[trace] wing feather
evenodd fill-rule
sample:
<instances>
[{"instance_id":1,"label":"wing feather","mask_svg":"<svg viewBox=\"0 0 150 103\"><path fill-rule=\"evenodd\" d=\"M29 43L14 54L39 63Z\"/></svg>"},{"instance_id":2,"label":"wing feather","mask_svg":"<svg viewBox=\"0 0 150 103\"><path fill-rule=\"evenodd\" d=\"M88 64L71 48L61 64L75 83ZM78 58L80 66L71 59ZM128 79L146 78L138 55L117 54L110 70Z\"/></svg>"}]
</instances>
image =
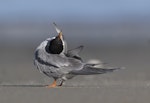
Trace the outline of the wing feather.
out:
<instances>
[{"instance_id":1,"label":"wing feather","mask_svg":"<svg viewBox=\"0 0 150 103\"><path fill-rule=\"evenodd\" d=\"M98 74L102 74L112 72L120 69L122 68L97 68L89 66L85 66L83 69L79 70L75 70L70 72L71 74L78 75L87 75Z\"/></svg>"},{"instance_id":2,"label":"wing feather","mask_svg":"<svg viewBox=\"0 0 150 103\"><path fill-rule=\"evenodd\" d=\"M82 61L82 59L79 55L79 54L83 49L84 45L83 47L82 45L74 49L68 50L66 54L67 57L71 57Z\"/></svg>"}]
</instances>

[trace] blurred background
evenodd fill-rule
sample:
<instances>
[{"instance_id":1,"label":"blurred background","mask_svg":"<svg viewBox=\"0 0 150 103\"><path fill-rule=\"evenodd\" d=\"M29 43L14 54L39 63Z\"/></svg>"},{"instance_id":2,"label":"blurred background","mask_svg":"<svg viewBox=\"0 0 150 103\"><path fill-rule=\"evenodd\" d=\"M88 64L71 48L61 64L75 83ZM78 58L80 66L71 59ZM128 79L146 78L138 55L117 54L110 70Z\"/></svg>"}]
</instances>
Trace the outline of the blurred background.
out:
<instances>
[{"instance_id":1,"label":"blurred background","mask_svg":"<svg viewBox=\"0 0 150 103\"><path fill-rule=\"evenodd\" d=\"M150 92L146 92L140 87L145 88L150 87L150 70L149 65L150 57L149 53L150 53L150 0L81 0L62 0L64 1L56 0L0 0L0 69L0 84L48 84L53 81L36 70L33 64L34 52L35 48L44 40L49 37L53 37L57 34L52 24L54 21L62 29L69 48L74 48L80 45L86 46L81 54L85 61L89 59L99 59L109 64L109 66L120 67L126 67L126 69L113 73L103 75L99 76L90 76L78 77L66 82L66 84L95 85L110 86L129 87L136 87L128 91L124 90L124 94L120 97L120 101L125 98L126 102L132 102L136 99L136 102L139 103L143 100L148 100L147 94L150 94ZM105 98L105 101L112 103L113 100L116 103L117 99L114 99L110 94L110 101ZM114 89L107 91L103 91L103 95L102 93L101 96L105 96L105 92L112 92ZM140 94L142 91L143 95L136 95L136 89ZM1 97L5 97L1 93ZM141 98L137 98L138 96ZM133 98L129 97L132 96Z\"/></svg>"}]
</instances>

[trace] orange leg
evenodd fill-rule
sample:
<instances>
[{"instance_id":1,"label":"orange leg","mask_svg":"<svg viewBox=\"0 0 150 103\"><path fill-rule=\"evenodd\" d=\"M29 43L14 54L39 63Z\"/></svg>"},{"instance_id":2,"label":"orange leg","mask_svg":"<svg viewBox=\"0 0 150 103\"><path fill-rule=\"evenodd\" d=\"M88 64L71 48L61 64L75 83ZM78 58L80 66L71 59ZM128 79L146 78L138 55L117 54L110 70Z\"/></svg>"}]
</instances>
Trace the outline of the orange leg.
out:
<instances>
[{"instance_id":1,"label":"orange leg","mask_svg":"<svg viewBox=\"0 0 150 103\"><path fill-rule=\"evenodd\" d=\"M58 85L57 84L55 79L54 82L51 84L45 87L50 88L54 88Z\"/></svg>"}]
</instances>

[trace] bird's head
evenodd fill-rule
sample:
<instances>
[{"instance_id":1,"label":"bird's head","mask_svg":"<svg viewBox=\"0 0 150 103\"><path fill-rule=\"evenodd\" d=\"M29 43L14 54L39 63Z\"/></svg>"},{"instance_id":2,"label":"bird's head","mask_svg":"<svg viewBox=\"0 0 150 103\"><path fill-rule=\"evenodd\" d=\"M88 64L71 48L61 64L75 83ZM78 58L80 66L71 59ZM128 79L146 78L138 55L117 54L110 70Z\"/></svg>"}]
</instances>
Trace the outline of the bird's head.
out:
<instances>
[{"instance_id":1,"label":"bird's head","mask_svg":"<svg viewBox=\"0 0 150 103\"><path fill-rule=\"evenodd\" d=\"M63 52L64 47L64 43L63 38L62 30L58 29L57 25L54 23L53 23L57 33L59 34L51 40L49 41L48 42L45 49L46 49L47 52L53 54L61 54L59 53Z\"/></svg>"}]
</instances>

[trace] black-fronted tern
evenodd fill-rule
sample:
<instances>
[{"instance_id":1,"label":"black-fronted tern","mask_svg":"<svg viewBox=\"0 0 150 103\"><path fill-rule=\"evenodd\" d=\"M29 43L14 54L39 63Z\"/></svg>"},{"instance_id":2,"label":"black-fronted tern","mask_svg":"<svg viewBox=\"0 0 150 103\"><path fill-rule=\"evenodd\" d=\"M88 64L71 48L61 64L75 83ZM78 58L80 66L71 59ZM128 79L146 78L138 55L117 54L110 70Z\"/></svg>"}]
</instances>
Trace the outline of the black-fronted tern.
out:
<instances>
[{"instance_id":1,"label":"black-fronted tern","mask_svg":"<svg viewBox=\"0 0 150 103\"><path fill-rule=\"evenodd\" d=\"M80 46L74 49L68 50L67 49L67 44L63 36L62 30L59 29L55 23L54 22L54 26L58 34L56 37L48 38L44 41L36 48L35 53L34 63L38 70L42 73L43 73L49 77L50 77L54 78L54 82L50 85L46 86L50 88L52 87L61 86L65 80L70 79L78 75L88 75L101 74L115 71L122 68L108 68L100 67L96 66L100 64L97 63L95 64L93 63L85 63L79 55L80 52L83 48L83 46ZM58 84L57 85L57 80L58 80L62 81Z\"/></svg>"}]
</instances>

